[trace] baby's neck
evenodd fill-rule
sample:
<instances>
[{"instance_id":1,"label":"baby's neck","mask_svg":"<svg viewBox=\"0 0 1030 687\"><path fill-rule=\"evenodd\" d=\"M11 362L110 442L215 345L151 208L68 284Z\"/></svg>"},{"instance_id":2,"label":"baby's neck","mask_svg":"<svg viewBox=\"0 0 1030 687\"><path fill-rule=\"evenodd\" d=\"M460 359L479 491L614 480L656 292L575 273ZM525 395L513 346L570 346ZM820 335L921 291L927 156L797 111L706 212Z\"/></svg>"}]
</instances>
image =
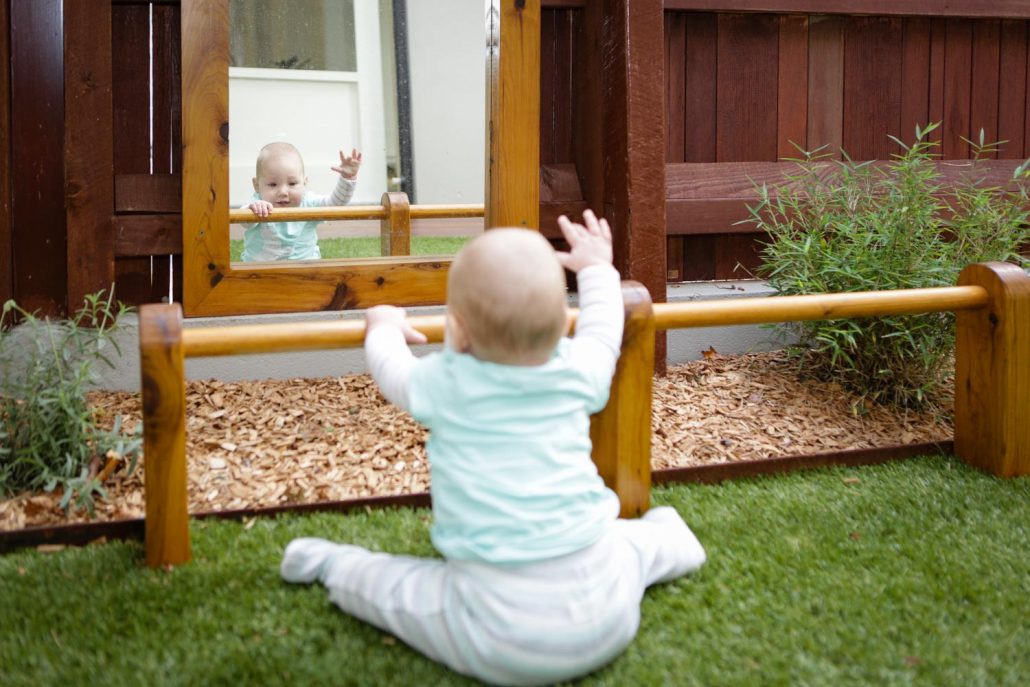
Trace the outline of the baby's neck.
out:
<instances>
[{"instance_id":1,"label":"baby's neck","mask_svg":"<svg viewBox=\"0 0 1030 687\"><path fill-rule=\"evenodd\" d=\"M533 367L545 364L551 357L554 350L521 352L517 353L490 351L478 351L474 346L469 353L478 359L496 364L525 367Z\"/></svg>"}]
</instances>

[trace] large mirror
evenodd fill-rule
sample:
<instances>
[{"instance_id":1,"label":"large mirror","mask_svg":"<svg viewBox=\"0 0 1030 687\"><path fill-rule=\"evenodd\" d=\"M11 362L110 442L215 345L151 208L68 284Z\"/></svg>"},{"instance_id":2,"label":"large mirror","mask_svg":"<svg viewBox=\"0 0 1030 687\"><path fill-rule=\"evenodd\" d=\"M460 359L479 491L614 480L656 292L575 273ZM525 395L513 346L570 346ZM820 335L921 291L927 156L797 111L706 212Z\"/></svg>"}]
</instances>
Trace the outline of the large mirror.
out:
<instances>
[{"instance_id":1,"label":"large mirror","mask_svg":"<svg viewBox=\"0 0 1030 687\"><path fill-rule=\"evenodd\" d=\"M484 197L485 141L485 21L483 0L229 0L229 205L239 209L261 200L273 208L324 203L334 206L349 195L348 206L378 205L385 191L403 191L412 205L482 205ZM233 262L291 259L357 259L381 256L383 248L377 219L233 224L230 233L230 257ZM445 217L412 221L410 251L414 255L451 255L470 237L482 231L483 218ZM342 164L358 165L354 150L361 153L355 183L340 183ZM270 142L290 143L265 149L258 166L259 151Z\"/></svg>"},{"instance_id":2,"label":"large mirror","mask_svg":"<svg viewBox=\"0 0 1030 687\"><path fill-rule=\"evenodd\" d=\"M332 192L340 150L361 149L362 163L347 212L369 211L365 231L384 238L388 229L403 225L403 207L376 195L396 187L411 193L414 209L449 206L485 204L486 226L508 225L536 227L539 204L539 0L261 0L208 0L181 0L183 129L183 307L187 317L368 308L375 304L418 305L443 302L451 250L419 247L419 236L453 232L457 239L482 231L483 219L475 218L456 231L450 218L411 221L412 250L386 257L378 237L366 237L374 248L361 255L324 256L316 260L242 261L237 247L243 233L230 228L230 207L235 215L252 196L258 149L269 141L288 138L302 154L311 191ZM288 27L285 37L234 24L258 13L259 4L270 14L255 25L281 24ZM325 235L361 231L359 222L347 229L326 228ZM304 49L286 47L292 39Z\"/></svg>"}]
</instances>

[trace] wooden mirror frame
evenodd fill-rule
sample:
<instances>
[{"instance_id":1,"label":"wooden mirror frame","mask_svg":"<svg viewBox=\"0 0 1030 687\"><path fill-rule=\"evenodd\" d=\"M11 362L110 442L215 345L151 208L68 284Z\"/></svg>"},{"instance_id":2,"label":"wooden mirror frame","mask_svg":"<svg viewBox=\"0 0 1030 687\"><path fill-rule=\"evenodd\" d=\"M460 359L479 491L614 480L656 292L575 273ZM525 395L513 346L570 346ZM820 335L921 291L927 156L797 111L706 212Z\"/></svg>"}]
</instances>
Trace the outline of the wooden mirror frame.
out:
<instances>
[{"instance_id":1,"label":"wooden mirror frame","mask_svg":"<svg viewBox=\"0 0 1030 687\"><path fill-rule=\"evenodd\" d=\"M229 251L228 132L229 0L181 0L182 59L182 96L183 302L185 316L212 316L355 309L386 303L407 306L443 303L450 258L432 257L378 258L251 266L231 265ZM489 48L486 58L487 161L485 199L486 226L538 227L539 187L540 0L489 0Z\"/></svg>"}]
</instances>

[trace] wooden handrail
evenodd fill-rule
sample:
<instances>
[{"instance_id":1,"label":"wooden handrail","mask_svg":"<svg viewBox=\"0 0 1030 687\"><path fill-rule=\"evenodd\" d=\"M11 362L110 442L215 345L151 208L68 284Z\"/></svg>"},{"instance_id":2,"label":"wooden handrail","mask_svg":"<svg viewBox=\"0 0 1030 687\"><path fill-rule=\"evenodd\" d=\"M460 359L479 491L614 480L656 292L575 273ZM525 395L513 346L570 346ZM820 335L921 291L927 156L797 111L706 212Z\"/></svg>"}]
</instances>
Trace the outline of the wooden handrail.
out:
<instances>
[{"instance_id":1,"label":"wooden handrail","mask_svg":"<svg viewBox=\"0 0 1030 687\"><path fill-rule=\"evenodd\" d=\"M1021 269L1005 262L970 265L962 273L957 287L782 297L772 297L651 305L646 289L632 282L623 284L626 327L608 406L592 418L591 435L599 473L621 498L623 516L645 512L649 500L651 409L654 330L660 329L956 311L955 452L968 463L1001 476L1030 475L1030 423L1026 422L1030 399L1030 277ZM144 432L147 564L153 567L182 564L190 560L186 491L184 358L193 357L361 346L366 323L361 319L308 323L182 329L182 312L179 304L151 304L140 308L140 341ZM439 315L411 318L412 325L436 342L443 339L444 317Z\"/></svg>"},{"instance_id":2,"label":"wooden handrail","mask_svg":"<svg viewBox=\"0 0 1030 687\"><path fill-rule=\"evenodd\" d=\"M362 205L360 206L340 206L309 208L282 208L272 210L267 218L259 218L250 209L229 209L229 223L249 223L295 221L323 221L369 219L386 219L389 212L384 205ZM410 205L410 215L412 219L465 218L484 217L484 205L466 204L454 204L452 205Z\"/></svg>"}]
</instances>

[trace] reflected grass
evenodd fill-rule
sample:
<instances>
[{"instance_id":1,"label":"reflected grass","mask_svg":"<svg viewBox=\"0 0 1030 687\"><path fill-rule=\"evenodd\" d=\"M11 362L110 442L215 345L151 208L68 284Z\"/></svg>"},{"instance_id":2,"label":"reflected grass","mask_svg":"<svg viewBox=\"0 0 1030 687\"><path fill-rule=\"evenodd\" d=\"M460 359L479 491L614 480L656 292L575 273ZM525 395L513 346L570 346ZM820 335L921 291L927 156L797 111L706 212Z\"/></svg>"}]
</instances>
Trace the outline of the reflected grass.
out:
<instances>
[{"instance_id":1,"label":"reflected grass","mask_svg":"<svg viewBox=\"0 0 1030 687\"><path fill-rule=\"evenodd\" d=\"M344 237L319 239L319 246L323 259L351 259L375 257L381 257L380 237ZM459 236L455 237L411 237L411 254L417 256L440 255L454 255L472 237ZM243 239L230 240L230 261L240 262L243 248Z\"/></svg>"}]
</instances>

